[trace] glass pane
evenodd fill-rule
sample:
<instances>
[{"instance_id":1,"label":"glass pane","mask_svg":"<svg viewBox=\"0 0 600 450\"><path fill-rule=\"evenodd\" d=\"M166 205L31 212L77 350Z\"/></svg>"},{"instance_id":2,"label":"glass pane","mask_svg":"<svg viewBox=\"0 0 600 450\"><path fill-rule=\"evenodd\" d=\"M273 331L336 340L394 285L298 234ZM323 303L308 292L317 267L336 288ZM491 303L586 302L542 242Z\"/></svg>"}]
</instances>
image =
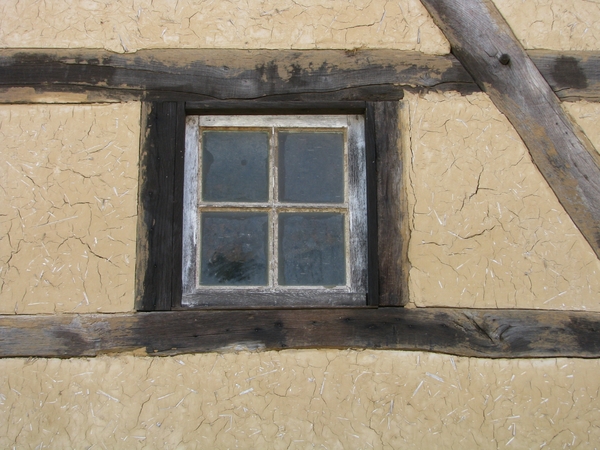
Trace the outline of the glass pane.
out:
<instances>
[{"instance_id":1,"label":"glass pane","mask_svg":"<svg viewBox=\"0 0 600 450\"><path fill-rule=\"evenodd\" d=\"M280 213L279 218L279 285L330 286L346 285L344 231L344 215L335 213Z\"/></svg>"},{"instance_id":2,"label":"glass pane","mask_svg":"<svg viewBox=\"0 0 600 450\"><path fill-rule=\"evenodd\" d=\"M268 260L267 256L268 228L268 215L263 213L213 212L208 212L201 215L201 256L200 285L207 285L251 286L266 285L268 281Z\"/></svg>"},{"instance_id":3,"label":"glass pane","mask_svg":"<svg viewBox=\"0 0 600 450\"><path fill-rule=\"evenodd\" d=\"M328 203L344 203L344 135L340 132L280 132L279 137L279 200L285 202Z\"/></svg>"},{"instance_id":4,"label":"glass pane","mask_svg":"<svg viewBox=\"0 0 600 450\"><path fill-rule=\"evenodd\" d=\"M268 202L268 132L214 131L205 131L202 135L203 148L202 159L202 196L204 201L229 201Z\"/></svg>"}]
</instances>

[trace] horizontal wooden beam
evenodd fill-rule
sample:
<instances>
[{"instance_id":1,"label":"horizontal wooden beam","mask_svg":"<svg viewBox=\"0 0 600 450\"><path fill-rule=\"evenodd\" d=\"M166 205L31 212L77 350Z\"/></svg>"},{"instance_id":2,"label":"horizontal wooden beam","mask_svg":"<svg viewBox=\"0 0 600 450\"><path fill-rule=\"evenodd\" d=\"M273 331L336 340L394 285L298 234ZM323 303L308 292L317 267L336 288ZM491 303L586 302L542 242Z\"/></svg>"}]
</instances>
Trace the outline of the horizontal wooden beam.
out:
<instances>
[{"instance_id":1,"label":"horizontal wooden beam","mask_svg":"<svg viewBox=\"0 0 600 450\"><path fill-rule=\"evenodd\" d=\"M64 49L1 49L0 54L0 103L70 102L77 103L132 100L201 101L211 100L332 101L366 100L371 101L397 100L402 97L403 89L420 89L457 90L467 93L480 89L453 55L437 56L414 52L382 49L349 51L339 50L299 50L167 49L141 50L136 53L118 54L100 50ZM575 52L561 53L535 50L529 53L559 97L572 100L584 98L595 101L600 101L600 52Z\"/></svg>"},{"instance_id":2,"label":"horizontal wooden beam","mask_svg":"<svg viewBox=\"0 0 600 450\"><path fill-rule=\"evenodd\" d=\"M61 357L94 356L110 352L136 351L140 354L164 356L176 354L244 349L362 348L429 351L463 356L499 358L548 357L600 358L600 313L532 310L479 310L439 308L409 309L403 308L341 309L177 311L148 313L20 316L0 316L0 357Z\"/></svg>"},{"instance_id":3,"label":"horizontal wooden beam","mask_svg":"<svg viewBox=\"0 0 600 450\"><path fill-rule=\"evenodd\" d=\"M450 59L444 60L434 57L425 58L415 53L410 55L407 61L398 62L390 59L393 53L388 51L360 54L334 50L311 51L269 50L143 50L133 54L116 54L102 51L62 50L0 50L0 87L39 86L53 87L74 86L104 87L108 96L113 92L119 96L136 94L148 100L240 100L244 99L313 100L365 100L365 95L379 99L398 99L403 96L397 80L400 73L408 80L415 78L415 64L425 63L432 66L429 84L444 82L446 74L458 69L469 82L469 77ZM459 74L452 74L451 79L461 78ZM323 98L324 93L330 94L334 98Z\"/></svg>"},{"instance_id":4,"label":"horizontal wooden beam","mask_svg":"<svg viewBox=\"0 0 600 450\"><path fill-rule=\"evenodd\" d=\"M527 50L528 55L558 97L564 101L573 101L585 99L589 101L600 102L600 52L573 51L559 52L548 50Z\"/></svg>"}]
</instances>

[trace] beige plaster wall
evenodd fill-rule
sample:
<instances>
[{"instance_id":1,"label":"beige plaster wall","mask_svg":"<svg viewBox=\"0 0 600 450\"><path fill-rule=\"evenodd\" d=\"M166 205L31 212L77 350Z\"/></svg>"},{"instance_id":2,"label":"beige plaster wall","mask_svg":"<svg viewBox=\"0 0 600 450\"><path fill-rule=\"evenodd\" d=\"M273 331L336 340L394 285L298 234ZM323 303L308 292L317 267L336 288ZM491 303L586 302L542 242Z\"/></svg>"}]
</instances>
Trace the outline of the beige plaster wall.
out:
<instances>
[{"instance_id":1,"label":"beige plaster wall","mask_svg":"<svg viewBox=\"0 0 600 450\"><path fill-rule=\"evenodd\" d=\"M600 263L572 222L533 163L526 148L508 121L495 107L485 94L462 96L456 93L440 94L432 93L420 96L408 94L403 113L405 125L409 130L407 160L412 217L409 256L412 267L410 271L410 300L417 306L568 309L600 310ZM600 132L597 126L600 109L598 104L582 102L566 106L596 145L600 149Z\"/></svg>"},{"instance_id":2,"label":"beige plaster wall","mask_svg":"<svg viewBox=\"0 0 600 450\"><path fill-rule=\"evenodd\" d=\"M594 145L596 150L600 152L600 128L599 124L600 114L600 103L594 102L581 101L577 102L562 102L563 107L579 125Z\"/></svg>"},{"instance_id":3,"label":"beige plaster wall","mask_svg":"<svg viewBox=\"0 0 600 450\"><path fill-rule=\"evenodd\" d=\"M36 0L7 0L0 3L0 47L29 48L101 48L117 52L131 52L147 48L391 48L439 54L449 53L449 45L418 0L403 0L396 2L380 0L335 0L325 3L314 0L299 2L291 0L251 0L242 3L231 0L183 0L175 3L165 0L90 1L70 0L55 0L51 2L40 2ZM600 3L588 0L493 0L525 47L561 50L600 50Z\"/></svg>"},{"instance_id":4,"label":"beige plaster wall","mask_svg":"<svg viewBox=\"0 0 600 450\"><path fill-rule=\"evenodd\" d=\"M375 351L304 351L193 355L168 358L122 356L91 359L18 359L0 360L0 448L126 448L303 449L312 448L343 449L481 449L596 448L600 439L600 403L598 399L600 360L563 359L499 360L460 358L437 354Z\"/></svg>"},{"instance_id":5,"label":"beige plaster wall","mask_svg":"<svg viewBox=\"0 0 600 450\"><path fill-rule=\"evenodd\" d=\"M520 39L525 48L532 49L578 50L600 50L600 3L596 0L493 0L496 5L511 27L516 36Z\"/></svg>"},{"instance_id":6,"label":"beige plaster wall","mask_svg":"<svg viewBox=\"0 0 600 450\"><path fill-rule=\"evenodd\" d=\"M250 0L243 2L232 0L182 0L175 2L168 0L126 0L122 1L102 0L91 1L71 0L54 0L48 3L35 0L5 0L0 3L0 47L102 48L117 52L131 52L146 48L353 48L391 48L441 54L449 52L448 43L418 0L402 0L398 2L379 0L332 0L325 2L318 0Z\"/></svg>"},{"instance_id":7,"label":"beige plaster wall","mask_svg":"<svg viewBox=\"0 0 600 450\"><path fill-rule=\"evenodd\" d=\"M0 108L0 313L105 312L128 311L133 309L140 109L139 102L111 105L6 105Z\"/></svg>"}]
</instances>

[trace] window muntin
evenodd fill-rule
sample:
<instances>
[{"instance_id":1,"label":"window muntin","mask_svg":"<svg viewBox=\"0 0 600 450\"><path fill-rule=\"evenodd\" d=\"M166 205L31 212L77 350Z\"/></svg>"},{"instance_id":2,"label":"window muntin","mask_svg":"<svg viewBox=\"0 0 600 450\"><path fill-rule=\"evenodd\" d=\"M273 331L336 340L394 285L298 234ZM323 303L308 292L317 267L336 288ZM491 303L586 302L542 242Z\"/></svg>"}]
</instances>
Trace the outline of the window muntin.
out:
<instances>
[{"instance_id":1,"label":"window muntin","mask_svg":"<svg viewBox=\"0 0 600 450\"><path fill-rule=\"evenodd\" d=\"M186 130L185 180L184 185L183 286L182 307L204 306L339 306L366 305L367 267L366 183L364 131L364 117L353 115L291 116L188 116Z\"/></svg>"}]
</instances>

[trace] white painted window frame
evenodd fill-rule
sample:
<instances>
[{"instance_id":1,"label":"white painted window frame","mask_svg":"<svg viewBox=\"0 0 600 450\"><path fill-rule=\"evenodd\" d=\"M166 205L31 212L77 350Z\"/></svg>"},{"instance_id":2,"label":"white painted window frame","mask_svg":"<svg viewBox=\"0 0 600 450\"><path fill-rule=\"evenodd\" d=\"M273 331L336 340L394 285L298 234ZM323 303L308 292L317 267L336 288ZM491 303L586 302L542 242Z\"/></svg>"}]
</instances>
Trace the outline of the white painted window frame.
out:
<instances>
[{"instance_id":1,"label":"white painted window frame","mask_svg":"<svg viewBox=\"0 0 600 450\"><path fill-rule=\"evenodd\" d=\"M186 118L182 257L182 308L211 307L306 307L365 306L367 294L367 213L365 136L364 115L191 115ZM332 130L343 130L346 137L345 150L345 200L343 204L330 205L286 204L271 201L267 204L246 203L242 206L266 208L275 211L282 207L289 208L336 209L345 213L346 285L333 287L316 286L203 286L199 284L199 224L200 212L203 207L222 208L225 212L230 204L221 202L204 203L199 200L201 165L201 131L213 128L258 129L270 129L270 136L275 136L275 129L295 130L310 129L323 131ZM269 163L271 180L273 184L275 167L272 150ZM276 271L276 249L270 256L270 271ZM270 234L269 239L276 247L278 237ZM270 230L277 230L277 226L269 226ZM269 221L276 220L270 215Z\"/></svg>"}]
</instances>

